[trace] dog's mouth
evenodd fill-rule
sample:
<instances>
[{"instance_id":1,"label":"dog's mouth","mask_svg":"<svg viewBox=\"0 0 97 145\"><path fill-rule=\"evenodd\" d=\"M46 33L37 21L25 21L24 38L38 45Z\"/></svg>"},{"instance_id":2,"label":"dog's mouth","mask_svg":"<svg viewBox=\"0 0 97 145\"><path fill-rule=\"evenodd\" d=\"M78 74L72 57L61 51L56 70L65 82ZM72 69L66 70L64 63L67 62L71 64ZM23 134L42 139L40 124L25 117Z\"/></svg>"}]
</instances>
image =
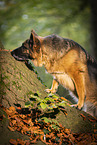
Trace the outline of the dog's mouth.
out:
<instances>
[{"instance_id":1,"label":"dog's mouth","mask_svg":"<svg viewBox=\"0 0 97 145\"><path fill-rule=\"evenodd\" d=\"M11 54L15 59L19 61L23 61L28 60L28 59L22 56L23 57L19 56L16 56L14 53L13 55L11 51Z\"/></svg>"},{"instance_id":2,"label":"dog's mouth","mask_svg":"<svg viewBox=\"0 0 97 145\"><path fill-rule=\"evenodd\" d=\"M21 61L29 60L30 58L28 53L23 53L22 50L23 52L22 47L21 47L19 48L18 48L12 51L11 54L16 60Z\"/></svg>"}]
</instances>

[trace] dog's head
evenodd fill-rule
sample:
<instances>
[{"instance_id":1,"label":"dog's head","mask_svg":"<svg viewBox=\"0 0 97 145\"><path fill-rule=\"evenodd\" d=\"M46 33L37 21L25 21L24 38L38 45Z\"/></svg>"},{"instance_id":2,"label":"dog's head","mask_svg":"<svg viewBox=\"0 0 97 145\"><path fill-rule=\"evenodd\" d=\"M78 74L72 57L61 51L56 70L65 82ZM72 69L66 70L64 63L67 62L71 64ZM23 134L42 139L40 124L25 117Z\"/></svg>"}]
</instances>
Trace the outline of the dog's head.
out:
<instances>
[{"instance_id":1,"label":"dog's head","mask_svg":"<svg viewBox=\"0 0 97 145\"><path fill-rule=\"evenodd\" d=\"M42 57L41 54L42 56L41 47L41 43L42 37L38 36L34 31L33 29L31 32L30 39L28 39L23 43L21 44L23 45L17 48L11 52L12 56L17 60L24 61L29 59L33 60L33 61L36 66L40 66L42 65L41 62L42 64L41 60L42 62L41 57Z\"/></svg>"}]
</instances>

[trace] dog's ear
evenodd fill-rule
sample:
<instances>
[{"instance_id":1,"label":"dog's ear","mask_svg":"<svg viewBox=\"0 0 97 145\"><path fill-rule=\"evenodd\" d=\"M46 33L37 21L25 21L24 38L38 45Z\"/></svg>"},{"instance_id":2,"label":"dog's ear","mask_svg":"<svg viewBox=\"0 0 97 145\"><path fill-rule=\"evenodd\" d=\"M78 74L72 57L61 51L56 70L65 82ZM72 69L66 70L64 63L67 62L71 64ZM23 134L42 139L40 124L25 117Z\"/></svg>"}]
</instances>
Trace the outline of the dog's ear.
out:
<instances>
[{"instance_id":1,"label":"dog's ear","mask_svg":"<svg viewBox=\"0 0 97 145\"><path fill-rule=\"evenodd\" d=\"M34 30L31 31L30 39L33 43L33 50L37 52L38 54L40 51L40 40L38 39L38 35L36 34Z\"/></svg>"}]
</instances>

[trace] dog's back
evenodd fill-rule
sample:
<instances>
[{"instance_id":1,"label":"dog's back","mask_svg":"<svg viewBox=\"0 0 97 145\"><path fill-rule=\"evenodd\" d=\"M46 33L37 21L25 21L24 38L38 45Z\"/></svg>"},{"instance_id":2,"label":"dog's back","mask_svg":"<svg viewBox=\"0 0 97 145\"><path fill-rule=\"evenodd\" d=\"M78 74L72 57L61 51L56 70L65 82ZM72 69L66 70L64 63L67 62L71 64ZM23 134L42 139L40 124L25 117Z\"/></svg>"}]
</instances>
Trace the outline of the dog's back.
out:
<instances>
[{"instance_id":1,"label":"dog's back","mask_svg":"<svg viewBox=\"0 0 97 145\"><path fill-rule=\"evenodd\" d=\"M76 50L76 52L79 58L78 58L82 65L82 67L86 66L86 68L85 72L82 72L85 77L85 81L86 97L87 102L91 102L93 107L94 104L97 108L97 64L95 60L89 55L85 49L76 42L72 40L60 37L56 35L52 35L45 37L44 41L43 42L43 43L45 46L46 50L45 50L48 56L48 58L49 56L51 61L53 59L58 62L58 58L60 62L61 59L64 59L65 62L65 59L63 58L65 58L68 53L69 55L69 51L74 50ZM71 58L72 60L73 62L73 58ZM69 65L70 65L69 61L68 64ZM63 65L63 63L60 64L61 65ZM72 69L71 72L69 73L72 73ZM80 80L79 83L81 83ZM76 62L78 61L77 59ZM64 67L65 69L65 64ZM58 64L59 66L59 62ZM61 66L60 67L61 69Z\"/></svg>"}]
</instances>

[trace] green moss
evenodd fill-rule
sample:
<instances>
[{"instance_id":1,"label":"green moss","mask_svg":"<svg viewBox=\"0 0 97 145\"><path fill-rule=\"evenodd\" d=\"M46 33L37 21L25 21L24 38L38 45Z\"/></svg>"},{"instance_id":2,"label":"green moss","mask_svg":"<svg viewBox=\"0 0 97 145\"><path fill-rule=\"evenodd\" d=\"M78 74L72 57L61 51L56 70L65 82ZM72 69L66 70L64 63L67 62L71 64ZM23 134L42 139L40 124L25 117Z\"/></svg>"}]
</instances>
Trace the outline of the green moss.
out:
<instances>
[{"instance_id":1,"label":"green moss","mask_svg":"<svg viewBox=\"0 0 97 145\"><path fill-rule=\"evenodd\" d=\"M20 72L20 79L23 80L22 74Z\"/></svg>"},{"instance_id":2,"label":"green moss","mask_svg":"<svg viewBox=\"0 0 97 145\"><path fill-rule=\"evenodd\" d=\"M9 79L9 76L5 76L7 75L4 76L2 77L1 75L1 78L2 80L7 79ZM4 73L2 74L4 75Z\"/></svg>"},{"instance_id":3,"label":"green moss","mask_svg":"<svg viewBox=\"0 0 97 145\"><path fill-rule=\"evenodd\" d=\"M12 85L15 85L16 87L16 82L14 81L12 81Z\"/></svg>"},{"instance_id":4,"label":"green moss","mask_svg":"<svg viewBox=\"0 0 97 145\"><path fill-rule=\"evenodd\" d=\"M18 89L21 90L23 88L20 86L18 86Z\"/></svg>"},{"instance_id":5,"label":"green moss","mask_svg":"<svg viewBox=\"0 0 97 145\"><path fill-rule=\"evenodd\" d=\"M7 93L4 91L5 87L5 85L3 81L0 81L0 99L1 101L1 97Z\"/></svg>"},{"instance_id":6,"label":"green moss","mask_svg":"<svg viewBox=\"0 0 97 145\"><path fill-rule=\"evenodd\" d=\"M20 86L18 81L16 82L17 81L12 81L12 85L14 85L17 89L21 90L22 89L21 84Z\"/></svg>"},{"instance_id":7,"label":"green moss","mask_svg":"<svg viewBox=\"0 0 97 145\"><path fill-rule=\"evenodd\" d=\"M9 87L10 87L10 82L6 83L6 86Z\"/></svg>"},{"instance_id":8,"label":"green moss","mask_svg":"<svg viewBox=\"0 0 97 145\"><path fill-rule=\"evenodd\" d=\"M28 97L33 94L35 94L31 91L30 91L26 93L27 97Z\"/></svg>"}]
</instances>

